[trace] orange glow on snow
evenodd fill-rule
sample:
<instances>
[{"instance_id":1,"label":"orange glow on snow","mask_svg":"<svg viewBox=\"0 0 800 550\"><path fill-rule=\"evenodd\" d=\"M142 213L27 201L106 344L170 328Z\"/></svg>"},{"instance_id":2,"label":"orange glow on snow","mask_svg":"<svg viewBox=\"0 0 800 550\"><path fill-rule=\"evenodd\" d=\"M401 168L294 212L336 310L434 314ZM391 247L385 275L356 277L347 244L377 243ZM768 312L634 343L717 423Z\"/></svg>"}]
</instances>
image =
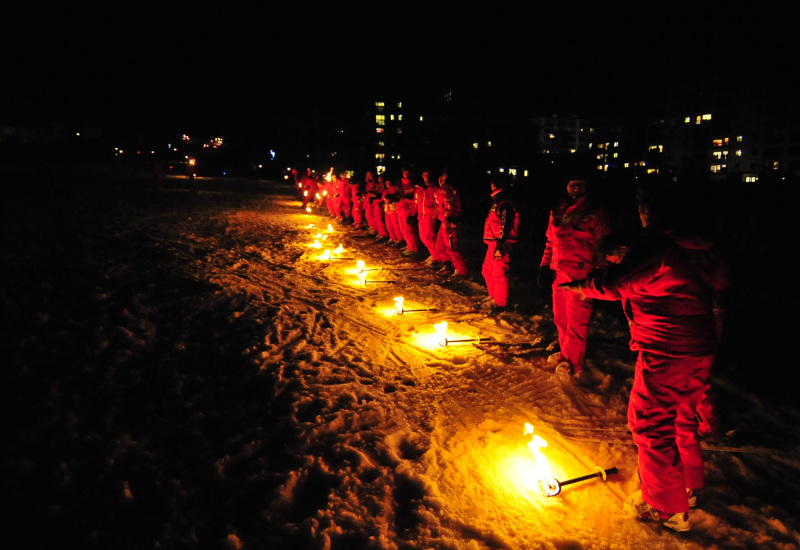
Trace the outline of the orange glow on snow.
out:
<instances>
[{"instance_id":1,"label":"orange glow on snow","mask_svg":"<svg viewBox=\"0 0 800 550\"><path fill-rule=\"evenodd\" d=\"M396 314L401 315L403 314L403 304L404 298L402 297L396 297L394 298L395 306L395 310Z\"/></svg>"}]
</instances>

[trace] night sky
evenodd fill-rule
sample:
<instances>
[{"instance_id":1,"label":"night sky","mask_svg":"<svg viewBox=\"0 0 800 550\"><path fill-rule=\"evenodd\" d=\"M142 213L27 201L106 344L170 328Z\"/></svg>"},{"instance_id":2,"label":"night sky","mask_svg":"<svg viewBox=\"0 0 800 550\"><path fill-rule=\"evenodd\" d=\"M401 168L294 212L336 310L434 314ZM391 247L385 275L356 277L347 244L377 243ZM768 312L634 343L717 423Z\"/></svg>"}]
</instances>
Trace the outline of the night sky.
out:
<instances>
[{"instance_id":1,"label":"night sky","mask_svg":"<svg viewBox=\"0 0 800 550\"><path fill-rule=\"evenodd\" d=\"M176 129L213 134L275 132L320 113L345 116L387 91L406 97L451 89L496 110L523 108L526 113L570 112L585 116L614 116L643 109L648 103L681 90L695 95L707 89L729 89L754 84L777 91L786 90L797 71L797 45L786 13L731 12L731 8L676 10L673 3L647 3L648 11L618 12L567 5L558 9L485 7L471 10L462 3L437 3L435 10L409 7L356 9L345 2L332 7L285 8L270 2L267 7L220 5L143 9L141 4L114 4L98 11L58 5L33 13L5 13L1 124L33 125L54 122L97 124L105 129Z\"/></svg>"}]
</instances>

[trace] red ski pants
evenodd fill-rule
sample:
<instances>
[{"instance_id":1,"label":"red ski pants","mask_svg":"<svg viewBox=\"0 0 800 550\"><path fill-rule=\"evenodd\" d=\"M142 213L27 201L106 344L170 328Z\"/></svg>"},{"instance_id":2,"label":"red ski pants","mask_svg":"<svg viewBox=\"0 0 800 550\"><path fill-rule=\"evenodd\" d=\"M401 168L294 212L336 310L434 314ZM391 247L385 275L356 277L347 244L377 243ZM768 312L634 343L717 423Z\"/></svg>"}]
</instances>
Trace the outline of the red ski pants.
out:
<instances>
[{"instance_id":1,"label":"red ski pants","mask_svg":"<svg viewBox=\"0 0 800 550\"><path fill-rule=\"evenodd\" d=\"M656 509L671 515L689 510L686 488L696 489L704 486L704 470L701 447L697 434L698 425L695 410L709 386L709 373L714 359L713 355L698 357L673 357L641 351L637 360L634 380L628 408L628 421L638 452L639 473L644 501Z\"/></svg>"}]
</instances>

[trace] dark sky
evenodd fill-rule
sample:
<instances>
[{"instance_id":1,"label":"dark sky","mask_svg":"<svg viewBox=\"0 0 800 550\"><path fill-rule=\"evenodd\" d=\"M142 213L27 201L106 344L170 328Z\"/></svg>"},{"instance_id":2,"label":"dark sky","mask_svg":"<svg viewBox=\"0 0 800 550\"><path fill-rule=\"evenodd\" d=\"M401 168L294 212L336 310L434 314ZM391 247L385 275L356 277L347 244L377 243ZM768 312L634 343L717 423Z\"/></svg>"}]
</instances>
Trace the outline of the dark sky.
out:
<instances>
[{"instance_id":1,"label":"dark sky","mask_svg":"<svg viewBox=\"0 0 800 550\"><path fill-rule=\"evenodd\" d=\"M59 5L32 14L2 14L6 27L0 124L33 124L45 121L86 122L125 128L176 128L222 134L240 129L265 132L289 125L311 113L347 113L385 91L406 95L448 89L484 100L489 109L525 104L535 113L564 111L593 116L614 116L674 90L741 86L756 80L784 89L797 69L797 45L787 14L735 13L715 7L677 11L672 3L647 3L649 11L621 12L588 9L573 3L558 9L480 7L466 8L464 3L438 2L436 9L415 9L413 3L378 8L344 2L332 6L286 8L271 2L265 7L239 4L143 9L142 3L109 5L107 9L91 10Z\"/></svg>"}]
</instances>

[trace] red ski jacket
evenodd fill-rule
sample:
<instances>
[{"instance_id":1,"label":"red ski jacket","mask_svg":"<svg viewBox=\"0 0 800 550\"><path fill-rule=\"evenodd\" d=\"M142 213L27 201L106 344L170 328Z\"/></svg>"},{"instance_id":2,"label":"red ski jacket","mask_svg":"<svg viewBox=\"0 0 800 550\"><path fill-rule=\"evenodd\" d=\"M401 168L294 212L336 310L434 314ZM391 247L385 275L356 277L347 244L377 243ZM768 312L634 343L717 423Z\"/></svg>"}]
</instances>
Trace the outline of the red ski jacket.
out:
<instances>
[{"instance_id":1,"label":"red ski jacket","mask_svg":"<svg viewBox=\"0 0 800 550\"><path fill-rule=\"evenodd\" d=\"M630 328L632 350L654 352L674 357L707 355L716 352L719 330L715 313L719 313L722 291L729 286L731 274L712 240L706 237L646 232L645 236L627 255L621 263L589 279L573 284L587 297L608 300L621 300Z\"/></svg>"},{"instance_id":2,"label":"red ski jacket","mask_svg":"<svg viewBox=\"0 0 800 550\"><path fill-rule=\"evenodd\" d=\"M549 266L552 270L566 272L573 280L585 277L598 265L597 248L599 241L610 232L610 224L605 210L590 203L587 196L582 196L572 205L562 200L556 209L551 212L546 235L547 239L540 266Z\"/></svg>"}]
</instances>

